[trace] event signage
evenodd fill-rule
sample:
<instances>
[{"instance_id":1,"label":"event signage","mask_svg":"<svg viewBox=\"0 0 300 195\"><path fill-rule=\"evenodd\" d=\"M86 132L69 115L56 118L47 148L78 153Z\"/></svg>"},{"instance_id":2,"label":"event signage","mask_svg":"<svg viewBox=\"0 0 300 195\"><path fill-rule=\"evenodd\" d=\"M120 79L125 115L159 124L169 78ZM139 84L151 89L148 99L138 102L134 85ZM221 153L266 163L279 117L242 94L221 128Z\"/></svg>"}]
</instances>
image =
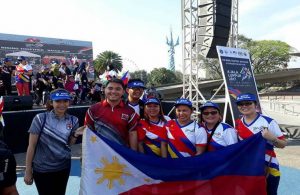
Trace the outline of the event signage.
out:
<instances>
[{"instance_id":1,"label":"event signage","mask_svg":"<svg viewBox=\"0 0 300 195\"><path fill-rule=\"evenodd\" d=\"M33 68L41 64L48 65L54 60L58 62L64 62L72 68L72 64L76 61L80 63L84 61L90 64L90 68L89 72L93 74L93 51L92 42L75 40L52 38L32 36L18 35L0 33L0 60L6 57L10 57L15 55L9 55L21 51L25 51L30 53L34 55L35 54L40 56L40 58L27 56L30 64L33 65ZM11 57L15 60L16 60L16 57Z\"/></svg>"},{"instance_id":2,"label":"event signage","mask_svg":"<svg viewBox=\"0 0 300 195\"><path fill-rule=\"evenodd\" d=\"M230 108L234 118L235 119L239 118L241 114L238 110L235 103L237 95L244 93L250 93L254 94L257 98L259 100L258 95L257 88L252 68L250 59L250 55L248 51L244 49L236 48L232 48L220 46L217 46L217 50L222 71L223 77L225 81L225 85L229 95L229 102ZM259 101L258 100L258 112L261 112Z\"/></svg>"}]
</instances>

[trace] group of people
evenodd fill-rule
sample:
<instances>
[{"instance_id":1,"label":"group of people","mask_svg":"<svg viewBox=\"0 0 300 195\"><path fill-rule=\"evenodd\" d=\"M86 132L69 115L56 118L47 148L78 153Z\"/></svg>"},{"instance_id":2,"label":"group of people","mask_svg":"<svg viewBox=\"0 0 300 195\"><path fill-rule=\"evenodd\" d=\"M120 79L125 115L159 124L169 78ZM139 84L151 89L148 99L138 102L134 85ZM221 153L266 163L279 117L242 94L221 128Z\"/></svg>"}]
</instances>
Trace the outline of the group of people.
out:
<instances>
[{"instance_id":1,"label":"group of people","mask_svg":"<svg viewBox=\"0 0 300 195\"><path fill-rule=\"evenodd\" d=\"M88 77L88 71L89 67L85 61L80 64L77 62L74 63L74 66L72 72L69 67L63 62L59 64L55 61L53 61L50 67L42 66L39 71L36 75L36 79L34 83L36 100L35 102L38 106L42 102L43 105L45 105L49 97L49 93L53 90L60 88L66 89L73 97L72 104L78 104L85 103L88 97L92 101L100 101L101 97L101 90L102 84L95 82L89 82Z\"/></svg>"},{"instance_id":2,"label":"group of people","mask_svg":"<svg viewBox=\"0 0 300 195\"><path fill-rule=\"evenodd\" d=\"M31 77L33 73L33 70L31 65L27 63L26 59L24 56L20 56L17 58L17 62L13 63L12 59L8 57L7 57L0 64L0 82L4 84L0 86L0 95L3 96L8 95L12 95L12 77L15 77L15 82L17 90L19 96L28 95L30 95L30 89Z\"/></svg>"},{"instance_id":3,"label":"group of people","mask_svg":"<svg viewBox=\"0 0 300 195\"><path fill-rule=\"evenodd\" d=\"M129 80L127 87L122 80L113 77L105 86L105 99L91 106L86 113L84 125L80 127L78 118L67 113L68 107L72 98L71 94L66 89L56 89L50 93L50 98L47 104L47 112L35 115L29 130L29 143L26 158L26 169L24 179L26 184L31 185L34 181L40 195L53 194L65 194L66 187L70 171L71 161L70 145L74 144L77 138L82 135L86 127L95 131L107 138L139 152L164 158L177 158L190 157L221 149L248 138L257 133L261 133L266 142L265 164L266 168L267 194L276 194L280 177L279 166L273 147L284 148L287 143L276 121L257 112L257 99L255 95L247 93L238 95L236 101L237 106L242 115L236 122L235 128L226 123L222 122L222 113L218 104L209 101L200 106L199 121L192 120L191 116L194 110L192 102L187 99L181 98L177 99L174 104L176 117L172 119L164 114L160 99L153 94L147 96L145 100L141 100L145 87L143 81L136 79ZM126 101L122 100L126 92L127 96Z\"/></svg>"},{"instance_id":4,"label":"group of people","mask_svg":"<svg viewBox=\"0 0 300 195\"><path fill-rule=\"evenodd\" d=\"M11 58L6 57L0 65L0 96L12 95L12 78L14 78L17 90L18 96L29 96L31 89L34 91L34 97L36 105L45 105L51 91L59 88L63 88L69 91L74 98L73 104L85 102L88 97L93 102L100 101L101 97L101 83L93 82L89 82L87 74L89 67L85 61L80 64L76 60L71 71L64 61L60 64L56 61L52 61L50 66L41 66L35 74L33 73L33 69L24 56L19 56L14 64Z\"/></svg>"}]
</instances>

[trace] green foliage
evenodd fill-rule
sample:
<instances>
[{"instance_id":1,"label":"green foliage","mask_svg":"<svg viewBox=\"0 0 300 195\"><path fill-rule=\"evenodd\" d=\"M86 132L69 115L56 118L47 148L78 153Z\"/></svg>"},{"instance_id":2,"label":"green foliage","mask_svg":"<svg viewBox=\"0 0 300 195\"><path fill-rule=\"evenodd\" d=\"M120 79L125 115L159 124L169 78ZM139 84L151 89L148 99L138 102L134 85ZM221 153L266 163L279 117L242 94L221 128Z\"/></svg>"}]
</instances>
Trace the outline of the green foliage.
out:
<instances>
[{"instance_id":1,"label":"green foliage","mask_svg":"<svg viewBox=\"0 0 300 195\"><path fill-rule=\"evenodd\" d=\"M183 82L183 75L181 71L175 71L176 83L178 82L182 83L180 82Z\"/></svg>"},{"instance_id":2,"label":"green foliage","mask_svg":"<svg viewBox=\"0 0 300 195\"><path fill-rule=\"evenodd\" d=\"M254 73L256 74L270 72L279 70L287 67L287 63L288 63L291 57L289 54L292 48L286 43L281 41L273 40L262 40L258 41L250 39L243 35L238 35L238 47L249 50L251 57L251 62L254 68ZM214 59L206 58L200 56L200 60L204 63L201 64L202 68L205 68L208 72L209 78L213 79L217 79L222 78L222 74L218 59Z\"/></svg>"},{"instance_id":3,"label":"green foliage","mask_svg":"<svg viewBox=\"0 0 300 195\"><path fill-rule=\"evenodd\" d=\"M238 47L240 48L247 49L253 44L253 40L243 35L238 35Z\"/></svg>"},{"instance_id":4,"label":"green foliage","mask_svg":"<svg viewBox=\"0 0 300 195\"><path fill-rule=\"evenodd\" d=\"M155 68L155 69L151 71L149 75L148 82L153 86L157 86L167 84L180 82L176 79L176 76L174 72L165 68Z\"/></svg>"},{"instance_id":5,"label":"green foliage","mask_svg":"<svg viewBox=\"0 0 300 195\"><path fill-rule=\"evenodd\" d=\"M120 55L112 51L105 51L97 55L96 59L94 60L94 64L95 70L97 73L98 74L103 74L107 68L109 66L113 66L116 71L118 72L122 71L123 66L122 63L122 59Z\"/></svg>"},{"instance_id":6,"label":"green foliage","mask_svg":"<svg viewBox=\"0 0 300 195\"><path fill-rule=\"evenodd\" d=\"M281 41L271 40L262 40L260 41L253 41L250 45L249 43L248 50L250 51L251 57L251 61L254 68L254 73L259 74L257 73L262 73L279 70L287 67L287 63L288 63L291 57L289 54L291 47L286 43Z\"/></svg>"},{"instance_id":7,"label":"green foliage","mask_svg":"<svg viewBox=\"0 0 300 195\"><path fill-rule=\"evenodd\" d=\"M136 70L138 71L130 72L130 78L132 79L136 79L138 78L142 80L142 82L143 80L146 86L148 82L148 76L149 76L147 72L144 70Z\"/></svg>"},{"instance_id":8,"label":"green foliage","mask_svg":"<svg viewBox=\"0 0 300 195\"><path fill-rule=\"evenodd\" d=\"M201 68L207 69L206 70L209 76L209 79L218 79L222 78L222 72L221 68L219 64L219 60L218 59L210 58L205 58L202 56L200 56L200 60L204 63L201 63Z\"/></svg>"}]
</instances>

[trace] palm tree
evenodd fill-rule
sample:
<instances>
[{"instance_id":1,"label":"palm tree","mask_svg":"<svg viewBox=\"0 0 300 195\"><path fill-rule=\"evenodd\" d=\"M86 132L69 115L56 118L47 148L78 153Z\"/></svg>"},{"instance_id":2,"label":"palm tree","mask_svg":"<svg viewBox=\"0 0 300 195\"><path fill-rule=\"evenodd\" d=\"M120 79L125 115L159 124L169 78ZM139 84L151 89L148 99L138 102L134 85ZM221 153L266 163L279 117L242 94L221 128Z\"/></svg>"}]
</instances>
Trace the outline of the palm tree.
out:
<instances>
[{"instance_id":1,"label":"palm tree","mask_svg":"<svg viewBox=\"0 0 300 195\"><path fill-rule=\"evenodd\" d=\"M108 68L113 69L117 72L117 73L122 71L123 66L122 63L122 59L120 55L112 51L105 51L97 55L96 59L94 61L94 65L95 69L98 74L103 74Z\"/></svg>"}]
</instances>

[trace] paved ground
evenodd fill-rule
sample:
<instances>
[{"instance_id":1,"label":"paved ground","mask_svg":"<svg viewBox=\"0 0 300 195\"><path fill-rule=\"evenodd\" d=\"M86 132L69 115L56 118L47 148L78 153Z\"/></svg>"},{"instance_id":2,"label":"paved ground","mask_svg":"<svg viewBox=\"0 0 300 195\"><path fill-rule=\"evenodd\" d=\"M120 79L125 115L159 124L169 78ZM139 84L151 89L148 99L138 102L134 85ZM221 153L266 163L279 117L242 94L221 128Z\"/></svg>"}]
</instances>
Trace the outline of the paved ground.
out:
<instances>
[{"instance_id":1,"label":"paved ground","mask_svg":"<svg viewBox=\"0 0 300 195\"><path fill-rule=\"evenodd\" d=\"M298 169L300 170L300 140L288 140L288 145L286 148L282 149L275 148L277 154L280 165ZM300 182L300 177L299 180ZM300 192L299 193L300 195Z\"/></svg>"}]
</instances>

